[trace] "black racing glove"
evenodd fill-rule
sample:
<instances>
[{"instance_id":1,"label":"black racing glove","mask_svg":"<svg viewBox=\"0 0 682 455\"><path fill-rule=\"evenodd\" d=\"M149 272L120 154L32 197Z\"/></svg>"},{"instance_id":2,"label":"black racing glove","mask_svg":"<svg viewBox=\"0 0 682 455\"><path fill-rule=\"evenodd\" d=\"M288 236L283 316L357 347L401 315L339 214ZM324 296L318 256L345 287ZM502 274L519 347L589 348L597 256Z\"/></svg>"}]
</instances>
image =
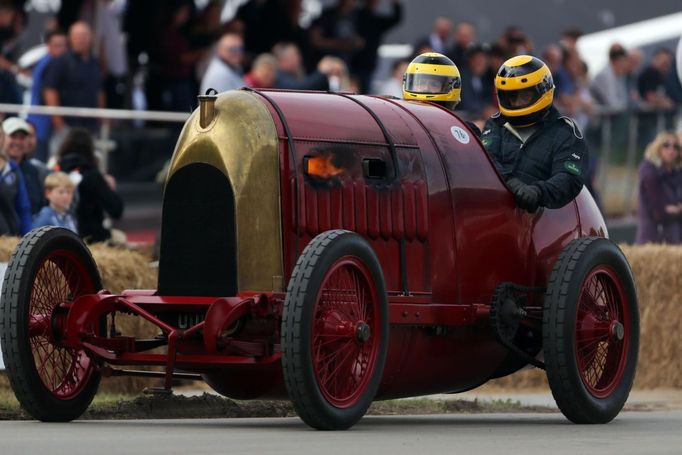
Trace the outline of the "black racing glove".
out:
<instances>
[{"instance_id":1,"label":"black racing glove","mask_svg":"<svg viewBox=\"0 0 682 455\"><path fill-rule=\"evenodd\" d=\"M539 208L542 192L538 186L534 185L527 185L517 178L512 178L507 181L507 184L515 196L516 204L521 208L531 213L533 213Z\"/></svg>"},{"instance_id":2,"label":"black racing glove","mask_svg":"<svg viewBox=\"0 0 682 455\"><path fill-rule=\"evenodd\" d=\"M509 188L511 192L515 194L517 190L521 187L526 185L519 179L514 177L507 180L506 183Z\"/></svg>"}]
</instances>

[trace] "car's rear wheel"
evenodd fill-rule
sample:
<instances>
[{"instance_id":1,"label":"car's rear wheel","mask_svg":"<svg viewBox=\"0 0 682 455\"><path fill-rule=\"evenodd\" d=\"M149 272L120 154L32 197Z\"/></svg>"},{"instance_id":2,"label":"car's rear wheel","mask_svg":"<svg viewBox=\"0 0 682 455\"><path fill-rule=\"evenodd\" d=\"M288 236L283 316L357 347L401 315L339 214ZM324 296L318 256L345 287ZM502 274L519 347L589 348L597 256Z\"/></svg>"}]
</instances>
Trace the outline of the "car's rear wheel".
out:
<instances>
[{"instance_id":1,"label":"car's rear wheel","mask_svg":"<svg viewBox=\"0 0 682 455\"><path fill-rule=\"evenodd\" d=\"M95 363L84 351L73 349L64 343L63 334L69 304L79 296L95 293L102 288L99 274L89 250L75 234L65 229L46 226L32 231L23 238L11 256L3 283L0 317L0 338L4 360L11 385L22 407L34 418L44 421L69 421L78 417L87 409L97 390L101 378Z\"/></svg>"},{"instance_id":2,"label":"car's rear wheel","mask_svg":"<svg viewBox=\"0 0 682 455\"><path fill-rule=\"evenodd\" d=\"M551 274L545 298L543 328L544 353L548 381L557 404L564 415L574 423L605 423L614 419L626 402L634 380L639 344L639 320L636 291L629 265L621 250L607 238L579 238L571 242L560 255Z\"/></svg>"},{"instance_id":3,"label":"car's rear wheel","mask_svg":"<svg viewBox=\"0 0 682 455\"><path fill-rule=\"evenodd\" d=\"M376 394L381 378L386 355L388 332L388 308L383 276L376 256L369 244L357 234L347 231L336 230L320 234L305 248L295 267L288 287L282 322L282 360L285 382L289 395L299 416L310 426L324 430L347 429L362 418Z\"/></svg>"}]
</instances>

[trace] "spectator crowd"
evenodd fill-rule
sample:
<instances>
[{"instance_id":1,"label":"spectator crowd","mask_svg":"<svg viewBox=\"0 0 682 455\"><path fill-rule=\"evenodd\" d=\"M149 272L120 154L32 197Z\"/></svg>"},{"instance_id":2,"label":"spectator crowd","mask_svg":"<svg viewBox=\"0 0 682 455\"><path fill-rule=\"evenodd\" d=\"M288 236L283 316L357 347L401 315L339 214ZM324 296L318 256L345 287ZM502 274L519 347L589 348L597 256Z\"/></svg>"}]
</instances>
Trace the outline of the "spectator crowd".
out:
<instances>
[{"instance_id":1,"label":"spectator crowd","mask_svg":"<svg viewBox=\"0 0 682 455\"><path fill-rule=\"evenodd\" d=\"M33 156L36 149L36 130L34 124L17 117L9 117L3 121L0 130L0 235L24 235L33 228L49 225L61 226L77 233L88 242L110 241L121 244L124 240L116 236L117 232L105 226L105 215L115 219L122 215L123 203L116 190L116 180L111 176L100 172L91 133L86 128L74 127L68 131L50 167Z\"/></svg>"},{"instance_id":2,"label":"spectator crowd","mask_svg":"<svg viewBox=\"0 0 682 455\"><path fill-rule=\"evenodd\" d=\"M403 0L336 0L306 27L301 25L303 0L249 0L240 5L232 19L222 22L223 1L210 1L200 10L192 0L105 1L81 0L64 1L56 17L44 24L45 55L30 68L19 68L17 40L28 23L21 1L0 0L0 102L20 104L22 100L20 77L31 77L30 104L75 107L144 108L151 110L189 112L196 104L196 95L212 88L219 92L242 87L345 91L402 97L402 78L410 58L394 60L391 73L385 80L375 80L379 48L387 32L402 22L405 7ZM522 28L509 25L492 43L479 42L475 23L437 16L430 30L414 43L412 56L432 50L449 56L460 70L462 81L460 115L482 126L486 118L498 110L494 90L494 77L502 62L517 54L537 55L549 66L555 82L555 105L562 114L574 118L583 132L598 123L601 115L633 111L674 113L682 107L682 89L674 71L673 53L661 47L644 63L642 50L613 43L608 52L608 64L590 78L586 63L575 45L582 32L574 28L565 30L556 42L538 50ZM28 119L8 118L3 122L0 161L0 233L22 234L36 224L51 220L80 231L90 240L106 240L112 233L101 225L106 216L120 217L123 207L113 177L99 171L92 136L102 123L92 118L29 114ZM70 186L61 174L51 174L56 168L66 173L74 185ZM656 134L653 126L642 147ZM658 163L651 153L647 152L648 163ZM73 221L63 217L73 212ZM679 158L671 167L679 168Z\"/></svg>"}]
</instances>

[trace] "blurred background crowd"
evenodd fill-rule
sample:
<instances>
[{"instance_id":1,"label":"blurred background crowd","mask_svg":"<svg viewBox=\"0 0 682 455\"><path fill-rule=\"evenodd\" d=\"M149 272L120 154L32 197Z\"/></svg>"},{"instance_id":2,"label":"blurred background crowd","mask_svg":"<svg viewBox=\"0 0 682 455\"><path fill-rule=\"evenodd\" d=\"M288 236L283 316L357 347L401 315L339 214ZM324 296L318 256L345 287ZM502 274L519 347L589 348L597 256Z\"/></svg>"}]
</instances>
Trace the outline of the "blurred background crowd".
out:
<instances>
[{"instance_id":1,"label":"blurred background crowd","mask_svg":"<svg viewBox=\"0 0 682 455\"><path fill-rule=\"evenodd\" d=\"M61 1L0 0L0 104L9 105L80 107L190 113L196 105L196 96L210 88L221 91L243 87L341 91L402 97L402 75L412 57L428 50L443 53L454 61L462 74L462 101L458 107L459 115L480 125L497 110L493 79L502 61L517 54L535 54L548 64L555 81L555 105L563 114L573 117L589 140L592 160L588 185L606 214L613 217L634 217L636 202L647 203L639 162L650 162L661 168L660 152L645 152L663 131L677 154L671 161L671 172L679 170L679 114L682 107L682 87L675 69L675 41L662 39L637 47L613 38L600 54L602 65L591 67L584 50L589 38L580 24L592 22L576 17L573 23L546 31L541 44L535 43L531 29L506 23L491 28L485 13L460 15L438 10L449 2L421 5L409 0L217 0L77 0ZM50 202L45 196L44 179L47 172L58 169L77 174L99 192L97 198L79 196L80 179L75 191L75 225L82 226L121 216L123 206L117 182L152 181L170 155L182 123L170 123L111 120L106 117L29 114L19 123L3 124L2 182L0 202L15 211L1 216L15 220L0 229L7 233L23 233L29 224L20 190L7 190L6 175L21 175L33 218ZM663 205L664 217L682 220L682 215L666 213L665 206L678 204L682 213L682 184L672 183L672 202ZM426 6L428 25L416 31L410 19ZM601 30L618 24L595 6L592 13L602 21ZM82 234L92 240L109 239L111 231ZM543 21L542 12L530 9L524 14L536 23ZM73 166L73 153L80 154L83 163ZM387 42L400 29L401 42ZM9 108L0 114L9 118L16 114ZM95 169L99 175L86 175L85 169ZM658 149L667 141L659 140Z\"/></svg>"}]
</instances>

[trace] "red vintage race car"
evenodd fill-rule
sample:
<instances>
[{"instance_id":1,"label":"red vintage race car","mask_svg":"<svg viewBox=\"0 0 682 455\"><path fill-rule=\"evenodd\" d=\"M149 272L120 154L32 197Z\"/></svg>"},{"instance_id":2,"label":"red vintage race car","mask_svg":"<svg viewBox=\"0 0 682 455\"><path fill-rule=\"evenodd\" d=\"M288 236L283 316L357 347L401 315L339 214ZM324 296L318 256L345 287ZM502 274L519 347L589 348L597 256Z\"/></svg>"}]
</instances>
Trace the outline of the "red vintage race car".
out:
<instances>
[{"instance_id":1,"label":"red vintage race car","mask_svg":"<svg viewBox=\"0 0 682 455\"><path fill-rule=\"evenodd\" d=\"M103 289L97 268L88 250L76 236L60 228L40 228L26 235L12 255L3 285L0 333L5 364L16 396L32 417L49 422L77 419L90 404L103 375L158 375L169 392L174 377L203 378L213 389L231 398L289 398L305 423L317 429L346 429L362 418L373 400L464 391L531 365L545 370L556 402L567 418L576 423L606 423L619 413L627 398L635 375L639 335L637 298L630 267L620 249L608 239L602 216L586 189L566 207L530 214L518 208L478 140L457 116L433 104L348 94L242 90L200 97L200 106L185 124L174 153L164 192L158 290L130 290L114 296ZM116 323L116 314L136 315L157 327L159 335L147 340L122 332ZM125 370L126 365L162 366L158 371Z\"/></svg>"}]
</instances>

